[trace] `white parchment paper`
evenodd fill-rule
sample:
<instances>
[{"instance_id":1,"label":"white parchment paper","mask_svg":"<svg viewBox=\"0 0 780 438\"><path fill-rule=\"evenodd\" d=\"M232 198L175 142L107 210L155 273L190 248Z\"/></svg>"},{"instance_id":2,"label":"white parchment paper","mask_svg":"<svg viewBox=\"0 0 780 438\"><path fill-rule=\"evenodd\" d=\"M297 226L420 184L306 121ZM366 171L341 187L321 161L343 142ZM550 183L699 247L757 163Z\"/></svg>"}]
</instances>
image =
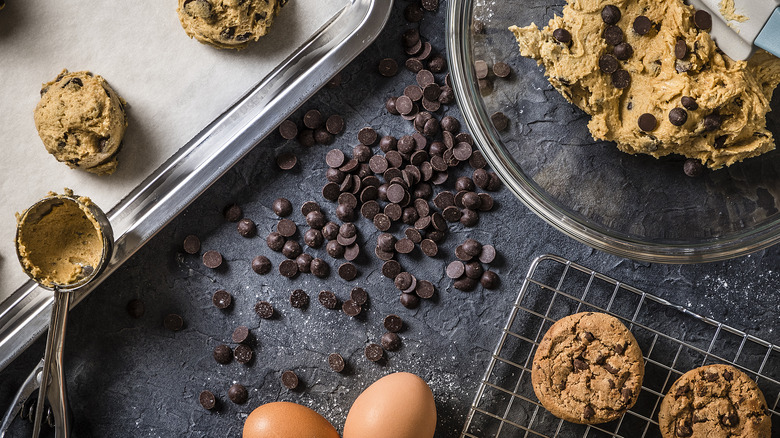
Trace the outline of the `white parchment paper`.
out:
<instances>
[{"instance_id":1,"label":"white parchment paper","mask_svg":"<svg viewBox=\"0 0 780 438\"><path fill-rule=\"evenodd\" d=\"M16 258L13 241L15 232L15 212L21 212L50 191L61 192L64 187L72 188L76 194L91 197L104 211L108 211L164 161L292 53L347 4L349 0L290 0L277 18L269 34L242 51L216 49L188 38L178 21L176 0L7 0L5 9L0 12L0 184L0 302L27 280ZM52 80L64 68L73 71L88 70L103 76L128 103L128 127L118 169L113 175L102 177L71 169L47 154L34 126L33 111L40 97L41 84Z\"/></svg>"}]
</instances>

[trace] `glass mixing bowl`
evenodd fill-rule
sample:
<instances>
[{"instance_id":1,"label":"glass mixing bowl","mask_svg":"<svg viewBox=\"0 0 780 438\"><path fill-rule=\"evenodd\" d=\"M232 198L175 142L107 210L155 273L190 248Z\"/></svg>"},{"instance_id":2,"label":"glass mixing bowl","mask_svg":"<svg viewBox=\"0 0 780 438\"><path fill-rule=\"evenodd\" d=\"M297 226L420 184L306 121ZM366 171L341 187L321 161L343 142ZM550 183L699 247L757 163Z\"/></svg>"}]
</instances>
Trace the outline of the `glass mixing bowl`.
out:
<instances>
[{"instance_id":1,"label":"glass mixing bowl","mask_svg":"<svg viewBox=\"0 0 780 438\"><path fill-rule=\"evenodd\" d=\"M760 250L780 241L780 151L776 150L717 171L707 171L702 177L690 178L683 173L684 157L672 156L658 160L648 156L624 154L613 143L593 141L587 128L588 116L563 98L546 80L543 67L520 55L509 26L545 25L554 14L560 14L566 1L522 0L451 0L449 4L447 43L454 89L466 122L486 158L508 187L535 213L569 236L595 248L620 256L644 261L670 263L690 263L723 260ZM490 75L480 91L474 65L480 59L490 66L503 61L513 68L507 79ZM490 116L499 111L508 117L508 127L500 131L494 127ZM780 131L780 112L769 112L768 125L777 138ZM780 108L775 98L772 107Z\"/></svg>"}]
</instances>

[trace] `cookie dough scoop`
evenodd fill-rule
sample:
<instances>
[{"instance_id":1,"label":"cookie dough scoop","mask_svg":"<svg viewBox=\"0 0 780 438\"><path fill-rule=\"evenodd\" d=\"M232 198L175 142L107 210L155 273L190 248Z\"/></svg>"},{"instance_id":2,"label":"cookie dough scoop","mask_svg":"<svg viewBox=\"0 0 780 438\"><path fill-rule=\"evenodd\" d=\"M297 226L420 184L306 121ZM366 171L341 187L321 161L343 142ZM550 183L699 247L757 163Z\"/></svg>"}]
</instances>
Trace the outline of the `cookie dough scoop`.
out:
<instances>
[{"instance_id":1,"label":"cookie dough scoop","mask_svg":"<svg viewBox=\"0 0 780 438\"><path fill-rule=\"evenodd\" d=\"M18 259L27 275L42 287L54 291L54 301L47 340L33 427L33 437L39 436L44 409L44 401L48 399L55 421L55 437L60 438L68 437L70 429L67 412L67 398L63 365L63 346L68 312L71 302L72 293L94 280L106 266L111 257L114 242L112 228L105 214L88 198L76 196L67 188L64 194L50 193L17 217L17 229L15 242Z\"/></svg>"}]
</instances>

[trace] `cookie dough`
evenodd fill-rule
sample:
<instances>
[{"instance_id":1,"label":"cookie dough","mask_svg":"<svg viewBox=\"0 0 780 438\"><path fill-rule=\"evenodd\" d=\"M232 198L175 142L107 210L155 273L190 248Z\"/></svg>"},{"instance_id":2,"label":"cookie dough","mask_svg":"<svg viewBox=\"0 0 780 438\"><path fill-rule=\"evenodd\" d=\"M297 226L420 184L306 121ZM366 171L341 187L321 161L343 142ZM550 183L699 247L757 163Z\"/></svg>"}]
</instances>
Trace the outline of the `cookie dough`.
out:
<instances>
[{"instance_id":1,"label":"cookie dough","mask_svg":"<svg viewBox=\"0 0 780 438\"><path fill-rule=\"evenodd\" d=\"M47 151L59 161L67 163L70 167L101 175L112 174L118 165L117 157L127 125L123 99L117 94L103 78L86 71L70 73L64 69L53 81L43 84L41 91L41 98L34 112L35 125Z\"/></svg>"},{"instance_id":2,"label":"cookie dough","mask_svg":"<svg viewBox=\"0 0 780 438\"><path fill-rule=\"evenodd\" d=\"M275 17L283 6L287 3L287 0L179 0L177 12L182 25L187 35L201 42L218 48L239 49L245 48L250 41L256 41L267 33Z\"/></svg>"},{"instance_id":3,"label":"cookie dough","mask_svg":"<svg viewBox=\"0 0 780 438\"><path fill-rule=\"evenodd\" d=\"M754 381L745 374L731 366L718 364L705 366L689 371L679 378L670 388L661 405L659 413L659 424L663 438L718 438L722 437L739 438L769 438L771 434L771 421L764 396Z\"/></svg>"},{"instance_id":4,"label":"cookie dough","mask_svg":"<svg viewBox=\"0 0 780 438\"><path fill-rule=\"evenodd\" d=\"M97 269L101 263L104 249L103 235L100 224L89 209L92 204L91 199L84 197L74 197L73 192L67 189L63 197L51 192L46 196L58 198L54 204L37 204L22 214L17 216L18 228L16 245L20 261L26 272L38 282L48 287L73 285L91 272L85 271L87 266Z\"/></svg>"},{"instance_id":5,"label":"cookie dough","mask_svg":"<svg viewBox=\"0 0 780 438\"><path fill-rule=\"evenodd\" d=\"M545 408L555 416L571 422L583 424L599 424L617 419L637 401L644 376L644 362L641 351L634 337L619 320L607 314L588 312L567 316L554 323L544 336L534 356L532 367L532 386L537 397Z\"/></svg>"},{"instance_id":6,"label":"cookie dough","mask_svg":"<svg viewBox=\"0 0 780 438\"><path fill-rule=\"evenodd\" d=\"M532 58L545 67L548 80L564 97L591 116L588 127L594 139L615 141L620 150L632 154L643 153L656 157L677 154L696 159L714 170L775 149L773 134L766 128L766 116L773 91L780 81L780 60L764 51L757 52L748 62L735 62L718 50L708 31L712 18L702 10L697 12L681 0L569 0L561 16L556 16L541 30L534 24L523 28L511 26L522 55Z\"/></svg>"}]
</instances>

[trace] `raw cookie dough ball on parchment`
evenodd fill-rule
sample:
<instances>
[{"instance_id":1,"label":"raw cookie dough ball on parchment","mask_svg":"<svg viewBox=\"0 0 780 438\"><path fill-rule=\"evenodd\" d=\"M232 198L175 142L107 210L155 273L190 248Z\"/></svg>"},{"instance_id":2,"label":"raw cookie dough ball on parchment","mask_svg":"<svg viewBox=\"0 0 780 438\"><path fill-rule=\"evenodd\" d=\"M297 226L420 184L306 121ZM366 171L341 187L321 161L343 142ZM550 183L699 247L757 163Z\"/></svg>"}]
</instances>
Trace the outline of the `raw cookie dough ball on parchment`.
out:
<instances>
[{"instance_id":1,"label":"raw cookie dough ball on parchment","mask_svg":"<svg viewBox=\"0 0 780 438\"><path fill-rule=\"evenodd\" d=\"M771 434L771 421L766 400L755 382L745 374L730 365L715 364L694 369L681 376L670 388L661 405L658 418L662 436L666 438L714 438L721 437L744 438L769 438Z\"/></svg>"},{"instance_id":2,"label":"raw cookie dough ball on parchment","mask_svg":"<svg viewBox=\"0 0 780 438\"><path fill-rule=\"evenodd\" d=\"M640 392L644 375L644 358L633 335L618 319L603 313L585 312L564 317L551 326L543 338L535 354L532 367L532 384L535 393L544 407L554 415L567 421L583 424L598 424L615 420L636 403Z\"/></svg>"},{"instance_id":3,"label":"raw cookie dough ball on parchment","mask_svg":"<svg viewBox=\"0 0 780 438\"><path fill-rule=\"evenodd\" d=\"M219 48L241 49L246 47L251 40L256 41L267 33L275 17L283 6L287 3L287 0L179 0L178 14L182 25L187 34L201 42Z\"/></svg>"},{"instance_id":4,"label":"raw cookie dough ball on parchment","mask_svg":"<svg viewBox=\"0 0 780 438\"><path fill-rule=\"evenodd\" d=\"M85 170L92 173L104 175L113 173L117 166L117 155L121 147L124 133L127 125L123 99L117 94L103 78L86 71L70 73L64 69L53 81L43 84L41 91L41 98L34 112L35 125L46 148L58 161L67 163L70 167Z\"/></svg>"}]
</instances>

